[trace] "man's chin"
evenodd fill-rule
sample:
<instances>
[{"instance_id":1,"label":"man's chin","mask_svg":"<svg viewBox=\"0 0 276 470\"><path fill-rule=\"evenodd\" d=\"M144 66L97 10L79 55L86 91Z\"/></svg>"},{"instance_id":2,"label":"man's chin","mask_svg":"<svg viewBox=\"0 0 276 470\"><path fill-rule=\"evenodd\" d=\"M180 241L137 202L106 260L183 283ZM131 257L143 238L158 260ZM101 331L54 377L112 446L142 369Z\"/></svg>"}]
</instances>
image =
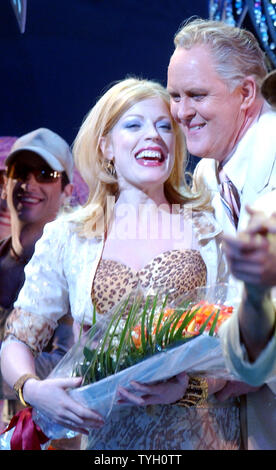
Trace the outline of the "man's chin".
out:
<instances>
[{"instance_id":1,"label":"man's chin","mask_svg":"<svg viewBox=\"0 0 276 470\"><path fill-rule=\"evenodd\" d=\"M28 210L24 209L17 212L17 217L21 222L30 223L35 223L39 221L42 217L41 211L37 210Z\"/></svg>"},{"instance_id":2,"label":"man's chin","mask_svg":"<svg viewBox=\"0 0 276 470\"><path fill-rule=\"evenodd\" d=\"M212 159L216 159L216 157L214 154L214 152L211 152L210 149L199 147L194 145L188 145L188 141L187 143L187 149L190 155L201 159L204 158Z\"/></svg>"}]
</instances>

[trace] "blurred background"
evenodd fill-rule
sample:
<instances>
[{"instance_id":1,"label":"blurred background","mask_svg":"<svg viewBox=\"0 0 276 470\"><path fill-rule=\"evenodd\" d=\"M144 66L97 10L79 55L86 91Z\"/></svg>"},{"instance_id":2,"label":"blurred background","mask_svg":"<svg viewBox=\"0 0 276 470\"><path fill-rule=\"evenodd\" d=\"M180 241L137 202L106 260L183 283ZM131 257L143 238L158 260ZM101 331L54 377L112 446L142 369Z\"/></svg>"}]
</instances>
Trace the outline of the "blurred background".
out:
<instances>
[{"instance_id":1,"label":"blurred background","mask_svg":"<svg viewBox=\"0 0 276 470\"><path fill-rule=\"evenodd\" d=\"M131 75L158 80L166 85L167 66L174 48L173 37L182 22L192 16L209 17L242 24L260 34L260 30L253 19L263 15L273 19L266 11L257 12L267 6L274 8L275 0L257 1L159 0L1 0L0 7L1 85L0 136L18 136L41 126L48 127L61 135L71 144L85 115L105 89L113 82Z\"/></svg>"},{"instance_id":2,"label":"blurred background","mask_svg":"<svg viewBox=\"0 0 276 470\"><path fill-rule=\"evenodd\" d=\"M0 135L21 135L40 126L48 127L61 135L71 144L84 117L107 86L113 82L131 75L158 80L166 85L166 73L169 59L173 51L173 38L182 21L193 15L208 17L208 2L204 0L183 1L179 0L27 0L25 32L21 34L11 0L0 0L1 82L1 92Z\"/></svg>"}]
</instances>

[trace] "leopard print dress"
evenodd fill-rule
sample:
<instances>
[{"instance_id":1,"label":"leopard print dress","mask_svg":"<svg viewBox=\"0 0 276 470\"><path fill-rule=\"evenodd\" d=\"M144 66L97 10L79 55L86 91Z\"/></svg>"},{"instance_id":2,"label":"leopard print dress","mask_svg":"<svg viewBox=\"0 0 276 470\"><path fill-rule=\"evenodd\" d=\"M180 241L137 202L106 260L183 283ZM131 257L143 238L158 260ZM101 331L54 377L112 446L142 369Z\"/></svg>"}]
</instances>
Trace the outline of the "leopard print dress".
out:
<instances>
[{"instance_id":1,"label":"leopard print dress","mask_svg":"<svg viewBox=\"0 0 276 470\"><path fill-rule=\"evenodd\" d=\"M139 285L145 291L151 290L156 291L174 291L169 297L169 301L173 301L177 297L184 293L197 287L205 286L206 282L207 272L205 264L199 252L195 250L173 250L162 253L149 262L143 269L136 271L130 267L116 261L103 259L101 260L97 269L92 288L92 300L98 313L105 313L117 304L124 296L128 294Z\"/></svg>"},{"instance_id":2,"label":"leopard print dress","mask_svg":"<svg viewBox=\"0 0 276 470\"><path fill-rule=\"evenodd\" d=\"M240 432L239 409L236 402L233 400L220 404L213 397L200 407L185 408L175 405L158 405L145 407L123 406L115 406L104 427L91 432L87 441L83 444L86 448L96 450L195 450L207 450L238 449L240 444ZM99 263L92 287L91 295L98 313L104 314L140 283L141 288L173 290L170 300L194 288L206 285L206 266L199 252L195 250L172 250L159 255L138 272L123 264L116 261L103 259Z\"/></svg>"}]
</instances>

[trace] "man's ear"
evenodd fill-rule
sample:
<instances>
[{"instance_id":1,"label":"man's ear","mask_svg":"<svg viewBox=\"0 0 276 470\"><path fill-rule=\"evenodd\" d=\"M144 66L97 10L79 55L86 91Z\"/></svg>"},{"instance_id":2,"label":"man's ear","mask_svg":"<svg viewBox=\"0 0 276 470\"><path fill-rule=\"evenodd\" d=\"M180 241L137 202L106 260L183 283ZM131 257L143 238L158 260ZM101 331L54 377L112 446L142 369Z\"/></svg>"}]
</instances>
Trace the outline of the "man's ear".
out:
<instances>
[{"instance_id":1,"label":"man's ear","mask_svg":"<svg viewBox=\"0 0 276 470\"><path fill-rule=\"evenodd\" d=\"M66 197L71 197L73 192L73 189L74 187L72 183L68 183L64 188L63 192L65 193Z\"/></svg>"},{"instance_id":2,"label":"man's ear","mask_svg":"<svg viewBox=\"0 0 276 470\"><path fill-rule=\"evenodd\" d=\"M113 145L112 144L110 136L106 135L108 136L102 137L101 138L99 144L99 146L103 155L104 158L111 161L114 159Z\"/></svg>"},{"instance_id":3,"label":"man's ear","mask_svg":"<svg viewBox=\"0 0 276 470\"><path fill-rule=\"evenodd\" d=\"M73 192L74 186L72 183L68 183L64 188L60 196L60 202L59 200L60 207L67 206L69 206L71 201L72 194Z\"/></svg>"},{"instance_id":4,"label":"man's ear","mask_svg":"<svg viewBox=\"0 0 276 470\"><path fill-rule=\"evenodd\" d=\"M74 187L72 183L68 183L64 188L61 194L61 205L70 204L71 196L72 198L73 189Z\"/></svg>"},{"instance_id":5,"label":"man's ear","mask_svg":"<svg viewBox=\"0 0 276 470\"><path fill-rule=\"evenodd\" d=\"M248 77L245 77L240 87L241 94L242 96L242 100L241 109L247 109L251 107L255 101L256 100L257 92L257 87L255 79L251 76L246 76Z\"/></svg>"},{"instance_id":6,"label":"man's ear","mask_svg":"<svg viewBox=\"0 0 276 470\"><path fill-rule=\"evenodd\" d=\"M0 195L2 199L7 199L7 184L8 180L7 176L4 175L3 178L4 182L2 188L1 193Z\"/></svg>"}]
</instances>

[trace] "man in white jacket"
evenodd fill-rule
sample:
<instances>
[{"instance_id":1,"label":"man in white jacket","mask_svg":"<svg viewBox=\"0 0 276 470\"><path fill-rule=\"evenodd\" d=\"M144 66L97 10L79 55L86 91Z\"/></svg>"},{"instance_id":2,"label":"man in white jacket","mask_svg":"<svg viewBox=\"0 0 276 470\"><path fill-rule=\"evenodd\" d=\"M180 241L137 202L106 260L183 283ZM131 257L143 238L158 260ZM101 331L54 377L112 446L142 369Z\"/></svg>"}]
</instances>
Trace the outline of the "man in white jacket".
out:
<instances>
[{"instance_id":1,"label":"man in white jacket","mask_svg":"<svg viewBox=\"0 0 276 470\"><path fill-rule=\"evenodd\" d=\"M175 49L168 68L168 88L171 98L171 110L175 119L181 126L185 135L188 151L193 155L201 158L194 172L195 179L198 186L203 182L208 186L212 194L212 201L217 221L222 225L224 233L233 235L247 226L248 220L247 205L252 205L258 197L276 188L276 113L265 100L261 93L261 84L267 72L263 53L254 37L250 32L218 22L203 20L195 20L186 24L175 36ZM235 200L231 206L224 189L225 176L229 184L233 201L233 192Z\"/></svg>"},{"instance_id":2,"label":"man in white jacket","mask_svg":"<svg viewBox=\"0 0 276 470\"><path fill-rule=\"evenodd\" d=\"M180 124L185 135L188 151L201 159L194 172L196 187L206 185L210 189L216 218L221 225L225 234L234 236L248 226L249 216L246 206L252 206L258 198L276 189L276 112L265 99L261 92L261 86L267 73L264 57L256 39L250 32L218 22L203 20L194 20L183 26L175 36L175 50L171 58L168 70L168 88L171 98L171 110L175 120ZM273 382L270 387L264 386L258 391L247 395L247 422L248 438L245 442L245 446L250 449L276 449L275 426L276 412ZM248 359L244 357L244 345L240 343L239 321L234 321L231 328L226 329L225 352L231 368L237 375L237 380L246 380L246 375L240 373L240 364L245 364L245 370L251 370ZM225 399L235 392L235 383L232 390L230 382L220 393L218 398ZM270 343L270 351L265 350L266 358L270 358L275 345ZM263 383L262 378L260 382L251 381L253 386ZM268 369L262 373L263 380L267 377Z\"/></svg>"},{"instance_id":3,"label":"man in white jacket","mask_svg":"<svg viewBox=\"0 0 276 470\"><path fill-rule=\"evenodd\" d=\"M265 194L256 200L253 209L247 210L251 220L245 231L239 233L237 237L228 236L224 240L227 255L231 270L235 277L243 282L243 298L237 315L233 317L226 327L221 329L221 334L228 363L230 367L237 375L241 379L245 380L253 385L258 385L268 380L270 384L270 388L276 391L276 337L275 333L276 315L276 193L275 190ZM276 70L266 76L261 88L261 92L267 101L272 107L276 108Z\"/></svg>"},{"instance_id":4,"label":"man in white jacket","mask_svg":"<svg viewBox=\"0 0 276 470\"><path fill-rule=\"evenodd\" d=\"M276 450L276 442L276 336L275 332L276 316L276 211L276 190L261 197L255 205L255 208L263 211L255 214L246 232L242 232L237 238L229 237L225 240L228 258L233 272L236 277L244 282L243 298L239 309L228 322L221 326L220 334L224 356L229 367L237 378L254 386L261 386L258 391L249 394L247 402L248 449ZM225 399L230 389L221 392L219 399ZM263 218L266 213L267 218Z\"/></svg>"}]
</instances>

